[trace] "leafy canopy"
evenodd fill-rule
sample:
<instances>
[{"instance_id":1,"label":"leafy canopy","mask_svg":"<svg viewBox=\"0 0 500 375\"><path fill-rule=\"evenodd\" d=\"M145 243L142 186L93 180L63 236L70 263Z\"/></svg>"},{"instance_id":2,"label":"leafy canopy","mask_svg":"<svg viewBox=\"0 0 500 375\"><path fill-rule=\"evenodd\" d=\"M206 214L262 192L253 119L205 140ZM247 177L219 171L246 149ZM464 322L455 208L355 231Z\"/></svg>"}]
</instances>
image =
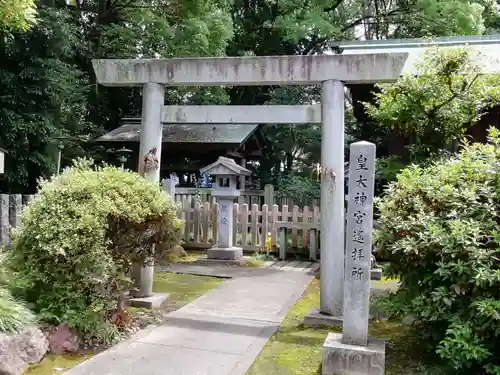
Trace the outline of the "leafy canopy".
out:
<instances>
[{"instance_id":1,"label":"leafy canopy","mask_svg":"<svg viewBox=\"0 0 500 375\"><path fill-rule=\"evenodd\" d=\"M0 0L0 31L26 31L31 25L35 23L37 13L35 0Z\"/></svg>"},{"instance_id":2,"label":"leafy canopy","mask_svg":"<svg viewBox=\"0 0 500 375\"><path fill-rule=\"evenodd\" d=\"M380 92L376 94L375 104L364 103L367 113L383 127L398 128L409 137L414 149L413 158L426 157L430 154L448 146L454 138L459 138L485 114L488 109L500 104L500 77L480 74L481 66L472 62L473 50L463 49L441 50L437 49L429 52L417 67L418 76L407 74L394 84L379 85Z\"/></svg>"}]
</instances>

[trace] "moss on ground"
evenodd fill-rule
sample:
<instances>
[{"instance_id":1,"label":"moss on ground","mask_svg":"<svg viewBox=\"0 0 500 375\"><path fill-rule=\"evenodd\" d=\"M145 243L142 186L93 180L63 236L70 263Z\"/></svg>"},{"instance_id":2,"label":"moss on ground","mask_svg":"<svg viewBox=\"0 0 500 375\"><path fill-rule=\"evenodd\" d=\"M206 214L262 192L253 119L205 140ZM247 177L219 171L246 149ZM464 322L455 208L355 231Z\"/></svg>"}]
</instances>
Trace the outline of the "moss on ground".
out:
<instances>
[{"instance_id":1,"label":"moss on ground","mask_svg":"<svg viewBox=\"0 0 500 375\"><path fill-rule=\"evenodd\" d=\"M205 255L206 255L206 251L198 250L194 251L190 250L187 250L186 253L188 255L182 257L169 254L164 260L160 260L159 259L158 264L179 263L192 263L196 261L201 257Z\"/></svg>"},{"instance_id":2,"label":"moss on ground","mask_svg":"<svg viewBox=\"0 0 500 375\"><path fill-rule=\"evenodd\" d=\"M156 273L153 286L153 291L157 293L169 293L169 297L168 302L165 308L165 312L170 312L176 310L201 296L217 286L219 286L223 279L211 277L180 274L168 273ZM90 358L93 354L87 354L83 355L49 355L39 364L31 366L24 375L59 375L80 363ZM131 307L129 311L140 310Z\"/></svg>"},{"instance_id":3,"label":"moss on ground","mask_svg":"<svg viewBox=\"0 0 500 375\"><path fill-rule=\"evenodd\" d=\"M78 364L83 361L90 358L93 354L88 354L86 355L51 355L47 357L39 364L31 366L23 375L59 375L70 369Z\"/></svg>"},{"instance_id":4,"label":"moss on ground","mask_svg":"<svg viewBox=\"0 0 500 375\"><path fill-rule=\"evenodd\" d=\"M319 291L320 283L318 279L313 279L305 294L288 314L277 332L267 344L246 375L314 375L321 374L322 345L328 333L336 330L329 328L311 328L301 325L301 321L311 308L319 306ZM415 349L415 341L408 334L399 321L381 321L371 323L369 329L370 335L389 340L387 347L386 358L387 363L386 375L434 375L443 374L437 368L421 363L422 353ZM382 279L377 287L383 287L385 283ZM386 285L384 289L391 289L393 285ZM393 280L386 280L386 283L393 283ZM336 331L341 332L340 326Z\"/></svg>"}]
</instances>

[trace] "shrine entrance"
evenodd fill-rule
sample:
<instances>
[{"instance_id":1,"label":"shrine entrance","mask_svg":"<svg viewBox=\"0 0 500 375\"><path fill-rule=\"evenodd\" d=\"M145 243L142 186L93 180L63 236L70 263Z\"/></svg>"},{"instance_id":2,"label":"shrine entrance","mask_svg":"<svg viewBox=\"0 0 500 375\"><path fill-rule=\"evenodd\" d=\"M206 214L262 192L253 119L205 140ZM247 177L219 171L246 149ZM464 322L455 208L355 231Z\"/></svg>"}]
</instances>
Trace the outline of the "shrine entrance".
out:
<instances>
[{"instance_id":1,"label":"shrine entrance","mask_svg":"<svg viewBox=\"0 0 500 375\"><path fill-rule=\"evenodd\" d=\"M265 57L183 58L172 59L122 60L116 59L94 60L93 65L98 83L107 86L143 86L142 117L139 153L139 171L144 177L156 182L160 180L160 168L148 168L146 157L154 151L154 163L161 164L162 124L163 117L187 120L203 124L223 118L240 123L246 118L259 123L272 123L273 118L280 123L296 123L293 118L305 120L309 123L320 120L322 124L321 167L321 292L320 313L341 318L343 307L344 253L344 204L344 106L345 84L354 85L397 81L404 67L409 53L383 53L360 55L279 56ZM165 86L231 86L270 85L309 85L322 84L322 102L319 110L311 110L304 106L212 106L208 108L164 107ZM148 277L139 281L142 291L151 291L152 278ZM152 269L141 274L152 274Z\"/></svg>"}]
</instances>

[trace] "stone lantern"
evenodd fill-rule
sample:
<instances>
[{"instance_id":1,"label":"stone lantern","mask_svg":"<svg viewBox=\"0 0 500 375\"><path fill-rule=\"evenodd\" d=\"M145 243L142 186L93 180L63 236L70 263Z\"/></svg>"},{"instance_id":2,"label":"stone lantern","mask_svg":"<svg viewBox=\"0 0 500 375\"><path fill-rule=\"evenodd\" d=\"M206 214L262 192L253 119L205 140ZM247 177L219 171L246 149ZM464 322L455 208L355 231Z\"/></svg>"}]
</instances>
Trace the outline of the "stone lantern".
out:
<instances>
[{"instance_id":1,"label":"stone lantern","mask_svg":"<svg viewBox=\"0 0 500 375\"><path fill-rule=\"evenodd\" d=\"M201 169L199 173L213 176L214 179L212 196L217 198L219 205L218 230L218 243L207 251L207 259L234 262L239 262L242 260L243 248L233 246L233 206L234 202L240 195L240 191L237 184L241 177L251 175L251 171L239 165L232 159L224 157L220 157L217 161Z\"/></svg>"},{"instance_id":2,"label":"stone lantern","mask_svg":"<svg viewBox=\"0 0 500 375\"><path fill-rule=\"evenodd\" d=\"M3 149L0 148L0 174L3 174L4 172L5 156L7 153L7 151Z\"/></svg>"}]
</instances>

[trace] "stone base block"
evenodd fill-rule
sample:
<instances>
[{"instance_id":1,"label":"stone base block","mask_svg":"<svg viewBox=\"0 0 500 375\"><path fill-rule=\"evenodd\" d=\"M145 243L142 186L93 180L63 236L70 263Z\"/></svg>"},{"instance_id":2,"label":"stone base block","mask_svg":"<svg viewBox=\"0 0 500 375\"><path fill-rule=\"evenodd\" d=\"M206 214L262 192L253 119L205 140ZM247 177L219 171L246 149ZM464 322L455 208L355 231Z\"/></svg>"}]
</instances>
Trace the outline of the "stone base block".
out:
<instances>
[{"instance_id":1,"label":"stone base block","mask_svg":"<svg viewBox=\"0 0 500 375\"><path fill-rule=\"evenodd\" d=\"M203 256L199 258L193 263L197 264L206 265L228 265L241 266L245 265L248 261L248 257L244 257L237 259L232 260L216 259L211 259L204 256Z\"/></svg>"},{"instance_id":2,"label":"stone base block","mask_svg":"<svg viewBox=\"0 0 500 375\"><path fill-rule=\"evenodd\" d=\"M128 302L130 306L138 308L155 309L159 309L164 302L168 300L169 295L164 293L156 293L151 296L147 297L139 297L129 298Z\"/></svg>"},{"instance_id":3,"label":"stone base block","mask_svg":"<svg viewBox=\"0 0 500 375\"><path fill-rule=\"evenodd\" d=\"M373 268L375 269L371 269L371 280L381 280L382 278L383 271L382 268Z\"/></svg>"},{"instance_id":4,"label":"stone base block","mask_svg":"<svg viewBox=\"0 0 500 375\"><path fill-rule=\"evenodd\" d=\"M327 315L321 313L319 309L313 309L303 318L303 324L307 326L337 326L342 325L342 317Z\"/></svg>"},{"instance_id":5,"label":"stone base block","mask_svg":"<svg viewBox=\"0 0 500 375\"><path fill-rule=\"evenodd\" d=\"M336 333L329 333L323 346L322 375L383 375L385 370L385 350L386 345L385 341L374 337L369 337L367 346L346 345L342 343L342 334Z\"/></svg>"},{"instance_id":6,"label":"stone base block","mask_svg":"<svg viewBox=\"0 0 500 375\"><path fill-rule=\"evenodd\" d=\"M238 247L224 248L213 247L207 250L207 259L228 260L240 260L243 256L243 249Z\"/></svg>"}]
</instances>

